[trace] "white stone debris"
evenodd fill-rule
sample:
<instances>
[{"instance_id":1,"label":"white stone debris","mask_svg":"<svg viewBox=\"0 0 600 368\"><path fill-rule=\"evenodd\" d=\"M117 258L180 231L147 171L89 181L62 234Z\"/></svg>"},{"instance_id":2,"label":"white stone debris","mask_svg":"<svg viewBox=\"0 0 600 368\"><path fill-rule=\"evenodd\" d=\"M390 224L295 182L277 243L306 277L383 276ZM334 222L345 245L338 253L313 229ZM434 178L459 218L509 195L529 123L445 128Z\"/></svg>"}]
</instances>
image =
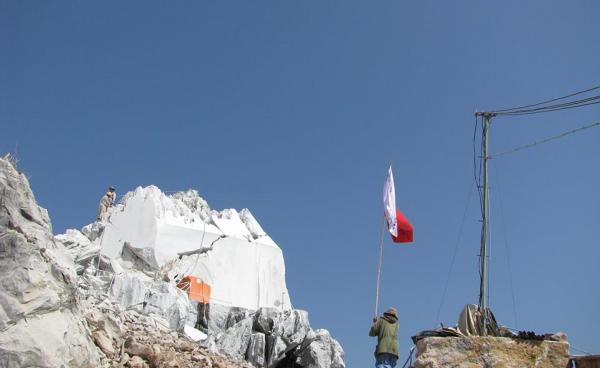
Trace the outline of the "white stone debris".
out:
<instances>
[{"instance_id":1,"label":"white stone debris","mask_svg":"<svg viewBox=\"0 0 600 368\"><path fill-rule=\"evenodd\" d=\"M185 325L187 326L184 326L184 331L185 335L195 342L201 341L207 339L208 335L201 331L193 327L189 326Z\"/></svg>"},{"instance_id":2,"label":"white stone debris","mask_svg":"<svg viewBox=\"0 0 600 368\"><path fill-rule=\"evenodd\" d=\"M250 364L221 355L212 353L205 347L197 343L206 338L205 334L191 327L186 326L183 333L178 333L167 326L165 321L158 317L141 314L135 310L122 308L120 304L103 297L99 294L93 294L84 302L87 311L85 317L93 339L102 355L98 367L138 367L142 368L155 367L169 367L190 368L194 367L251 368Z\"/></svg>"}]
</instances>

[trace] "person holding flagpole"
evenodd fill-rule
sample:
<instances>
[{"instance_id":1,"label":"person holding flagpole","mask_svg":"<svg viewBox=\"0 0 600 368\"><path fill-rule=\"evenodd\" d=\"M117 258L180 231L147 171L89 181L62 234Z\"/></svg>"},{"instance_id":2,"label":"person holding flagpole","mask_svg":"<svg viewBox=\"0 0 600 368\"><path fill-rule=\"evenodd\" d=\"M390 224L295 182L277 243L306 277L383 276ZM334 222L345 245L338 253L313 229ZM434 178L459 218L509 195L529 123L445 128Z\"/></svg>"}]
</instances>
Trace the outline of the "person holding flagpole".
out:
<instances>
[{"instance_id":1,"label":"person holding flagpole","mask_svg":"<svg viewBox=\"0 0 600 368\"><path fill-rule=\"evenodd\" d=\"M387 179L384 186L383 200L384 208L384 226L382 227L377 272L376 301L375 304L375 316L373 323L369 332L369 336L377 337L378 341L375 351L376 364L376 368L395 368L397 360L399 356L398 331L399 326L397 309L393 308L387 310L382 317L378 317L379 294L380 290L381 267L383 258L383 238L384 229L386 225L394 243L409 243L413 241L413 226L397 207L396 209L395 188L393 175L391 165L389 166Z\"/></svg>"},{"instance_id":2,"label":"person holding flagpole","mask_svg":"<svg viewBox=\"0 0 600 368\"><path fill-rule=\"evenodd\" d=\"M375 317L368 336L377 337L378 341L375 351L376 365L375 363L376 368L395 368L399 354L398 331L399 326L397 310L392 307L385 312L382 317Z\"/></svg>"}]
</instances>

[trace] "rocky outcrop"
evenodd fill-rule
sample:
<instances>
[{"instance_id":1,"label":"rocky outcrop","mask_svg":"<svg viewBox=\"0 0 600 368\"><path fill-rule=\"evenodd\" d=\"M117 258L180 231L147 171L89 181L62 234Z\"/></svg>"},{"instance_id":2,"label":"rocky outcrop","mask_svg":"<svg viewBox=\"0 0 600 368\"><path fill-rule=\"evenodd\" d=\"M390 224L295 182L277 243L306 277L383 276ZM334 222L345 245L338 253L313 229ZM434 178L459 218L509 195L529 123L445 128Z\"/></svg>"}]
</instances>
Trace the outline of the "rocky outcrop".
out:
<instances>
[{"instance_id":1,"label":"rocky outcrop","mask_svg":"<svg viewBox=\"0 0 600 368\"><path fill-rule=\"evenodd\" d=\"M280 249L265 232L248 209L238 212L230 208L219 212L210 209L206 201L194 191L181 192L168 196L155 187L151 186L127 193L119 204L109 210L107 220L88 225L81 230L71 230L55 237L56 241L64 245L77 264L77 272L80 276L80 288L91 291L101 290L122 308L150 316L179 332L196 325L197 302L191 301L185 293L177 288L175 281L186 275L193 275L210 284L212 291L207 333L209 337L199 339L199 343L216 353L226 354L234 359L247 361L256 367L344 367L342 347L324 330L313 331L309 324L307 312L291 309L291 303L285 285L283 256ZM102 335L94 336L97 346L107 348Z\"/></svg>"},{"instance_id":2,"label":"rocky outcrop","mask_svg":"<svg viewBox=\"0 0 600 368\"><path fill-rule=\"evenodd\" d=\"M237 310L233 311L226 320L235 322L232 326L225 325L223 331L217 334L214 345L219 352L238 358L242 358L252 363L255 367L284 368L290 367L331 368L345 368L343 350L337 341L332 338L328 331L322 329L315 331L311 329L306 311L296 310L279 311L271 308L262 308L258 311L244 314Z\"/></svg>"},{"instance_id":3,"label":"rocky outcrop","mask_svg":"<svg viewBox=\"0 0 600 368\"><path fill-rule=\"evenodd\" d=\"M77 274L81 275L88 267L92 265L92 261L96 258L99 252L100 248L97 244L93 244L91 240L78 230L68 229L65 234L61 234L54 237L54 240L65 248L67 253L74 260Z\"/></svg>"},{"instance_id":4,"label":"rocky outcrop","mask_svg":"<svg viewBox=\"0 0 600 368\"><path fill-rule=\"evenodd\" d=\"M285 280L285 264L282 250L265 232L247 208L239 212L234 209L214 210L193 190L167 195L155 186L147 186L125 194L120 202L109 209L101 226L88 225L82 231L100 249L101 255L111 263L111 268L135 269L150 273L158 272L171 280L180 279L185 275L192 275L199 278L211 286L211 299L221 304L252 309L263 307L292 308ZM75 230L64 235L68 240L77 242ZM79 257L83 260L86 252L81 250ZM80 242L85 249L85 242Z\"/></svg>"},{"instance_id":5,"label":"rocky outcrop","mask_svg":"<svg viewBox=\"0 0 600 368\"><path fill-rule=\"evenodd\" d=\"M0 159L0 367L21 367L25 366L48 367L96 367L99 357L86 325L82 321L82 314L78 303L77 278L74 265L61 245L54 242L48 212L37 205L27 179L8 160Z\"/></svg>"},{"instance_id":6,"label":"rocky outcrop","mask_svg":"<svg viewBox=\"0 0 600 368\"><path fill-rule=\"evenodd\" d=\"M178 331L182 331L185 325L194 326L196 319L195 311L186 294L172 283L152 279L142 274L137 274L132 272L114 275L108 290L110 298L115 301L119 302L121 306L127 309L137 310L141 313L158 317L167 321L170 328Z\"/></svg>"},{"instance_id":7,"label":"rocky outcrop","mask_svg":"<svg viewBox=\"0 0 600 368\"><path fill-rule=\"evenodd\" d=\"M272 308L261 308L257 311L215 303L211 304L207 335L197 341L207 351L228 356L234 361L246 361L255 367L284 368L288 367L335 368L344 367L342 347L324 330L311 330L307 312L298 310L283 310ZM183 333L196 323L196 302L190 301L187 295L171 282L163 280L158 273L147 272L142 264L133 265L120 269L118 274L114 269L120 265L102 257L90 260L80 255L87 253L90 246L87 241L81 238L82 232L71 231L55 238L69 248L69 253L80 262L83 272L79 279L80 288L96 298L98 294L107 293L104 301L98 300L91 305L100 304L101 310L121 310L125 313L151 317L160 328L166 328ZM95 330L92 335L96 344L104 353L110 364L121 364L114 356L120 342L111 337L116 333ZM127 362L150 364L154 360L149 353L139 352ZM103 228L99 227L95 232L85 231L89 234L101 233ZM105 308L104 304L113 306Z\"/></svg>"},{"instance_id":8,"label":"rocky outcrop","mask_svg":"<svg viewBox=\"0 0 600 368\"><path fill-rule=\"evenodd\" d=\"M492 367L515 368L566 368L569 358L569 344L565 341L552 341L526 340L515 338L491 337L478 337L430 337L421 339L416 343L418 351L414 368L441 368L445 367L466 368L485 368Z\"/></svg>"},{"instance_id":9,"label":"rocky outcrop","mask_svg":"<svg viewBox=\"0 0 600 368\"><path fill-rule=\"evenodd\" d=\"M108 221L92 223L81 230L69 230L64 234L53 236L48 212L37 205L27 180L8 160L0 159L0 367L211 367L219 368L262 367L280 368L293 367L344 367L342 347L324 330L312 331L306 312L292 309L285 282L284 255L248 210L213 211L194 190L166 196L156 187L140 188L124 197L123 203L110 209ZM190 274L208 279L213 288L208 327L203 332L195 329L197 305L185 292L177 288L176 280Z\"/></svg>"},{"instance_id":10,"label":"rocky outcrop","mask_svg":"<svg viewBox=\"0 0 600 368\"><path fill-rule=\"evenodd\" d=\"M344 367L344 353L340 345L330 334L327 330L321 329L315 331L315 337L308 339L311 341L306 348L300 351L297 361L300 366L309 368L326 367L339 368Z\"/></svg>"}]
</instances>

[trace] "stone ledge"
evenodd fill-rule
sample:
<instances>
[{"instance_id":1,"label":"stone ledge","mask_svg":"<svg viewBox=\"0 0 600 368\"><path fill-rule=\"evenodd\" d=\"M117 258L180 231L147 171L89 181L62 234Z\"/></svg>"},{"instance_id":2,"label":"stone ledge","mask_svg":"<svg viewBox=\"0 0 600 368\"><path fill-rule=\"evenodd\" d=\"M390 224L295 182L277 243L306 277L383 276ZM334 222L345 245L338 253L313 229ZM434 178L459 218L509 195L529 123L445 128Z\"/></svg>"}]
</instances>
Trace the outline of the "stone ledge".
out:
<instances>
[{"instance_id":1,"label":"stone ledge","mask_svg":"<svg viewBox=\"0 0 600 368\"><path fill-rule=\"evenodd\" d=\"M544 368L565 368L569 360L569 342L539 341L497 337L478 337L427 337L417 342L417 353L414 368L531 368L535 367Z\"/></svg>"}]
</instances>

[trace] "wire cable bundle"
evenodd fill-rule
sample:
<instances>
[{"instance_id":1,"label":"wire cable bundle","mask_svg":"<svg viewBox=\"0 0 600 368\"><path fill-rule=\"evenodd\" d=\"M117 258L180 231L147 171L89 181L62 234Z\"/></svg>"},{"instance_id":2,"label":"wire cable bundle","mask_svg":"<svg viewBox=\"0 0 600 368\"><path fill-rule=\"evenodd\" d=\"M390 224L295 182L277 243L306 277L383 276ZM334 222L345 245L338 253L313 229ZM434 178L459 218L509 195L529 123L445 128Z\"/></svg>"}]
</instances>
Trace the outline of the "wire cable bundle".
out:
<instances>
[{"instance_id":1,"label":"wire cable bundle","mask_svg":"<svg viewBox=\"0 0 600 368\"><path fill-rule=\"evenodd\" d=\"M474 154L473 153L475 180L479 188L480 187L481 177L481 162L483 157L477 157L475 139L480 119L496 117L497 116L516 116L543 113L583 107L591 105L600 104L600 95L595 95L583 98L573 99L573 97L588 94L593 91L600 90L600 85L563 96L532 104L515 107L484 112L475 112L475 129L473 138ZM590 124L567 131L555 136L550 137L505 151L486 156L486 158L493 158L525 149L549 142L589 128L600 126L600 122L595 122ZM479 164L477 164L477 158L479 158ZM480 146L479 151L483 151ZM562 101L559 103L554 103L558 101Z\"/></svg>"},{"instance_id":2,"label":"wire cable bundle","mask_svg":"<svg viewBox=\"0 0 600 368\"><path fill-rule=\"evenodd\" d=\"M596 95L584 98L573 100L568 100L573 97L588 93L596 90L600 90L600 86L596 86L591 88L564 96L532 104L510 108L491 111L490 114L494 116L509 115L524 115L550 112L581 107L600 103L600 95ZM568 101L552 104L554 102L561 101L566 100Z\"/></svg>"}]
</instances>

